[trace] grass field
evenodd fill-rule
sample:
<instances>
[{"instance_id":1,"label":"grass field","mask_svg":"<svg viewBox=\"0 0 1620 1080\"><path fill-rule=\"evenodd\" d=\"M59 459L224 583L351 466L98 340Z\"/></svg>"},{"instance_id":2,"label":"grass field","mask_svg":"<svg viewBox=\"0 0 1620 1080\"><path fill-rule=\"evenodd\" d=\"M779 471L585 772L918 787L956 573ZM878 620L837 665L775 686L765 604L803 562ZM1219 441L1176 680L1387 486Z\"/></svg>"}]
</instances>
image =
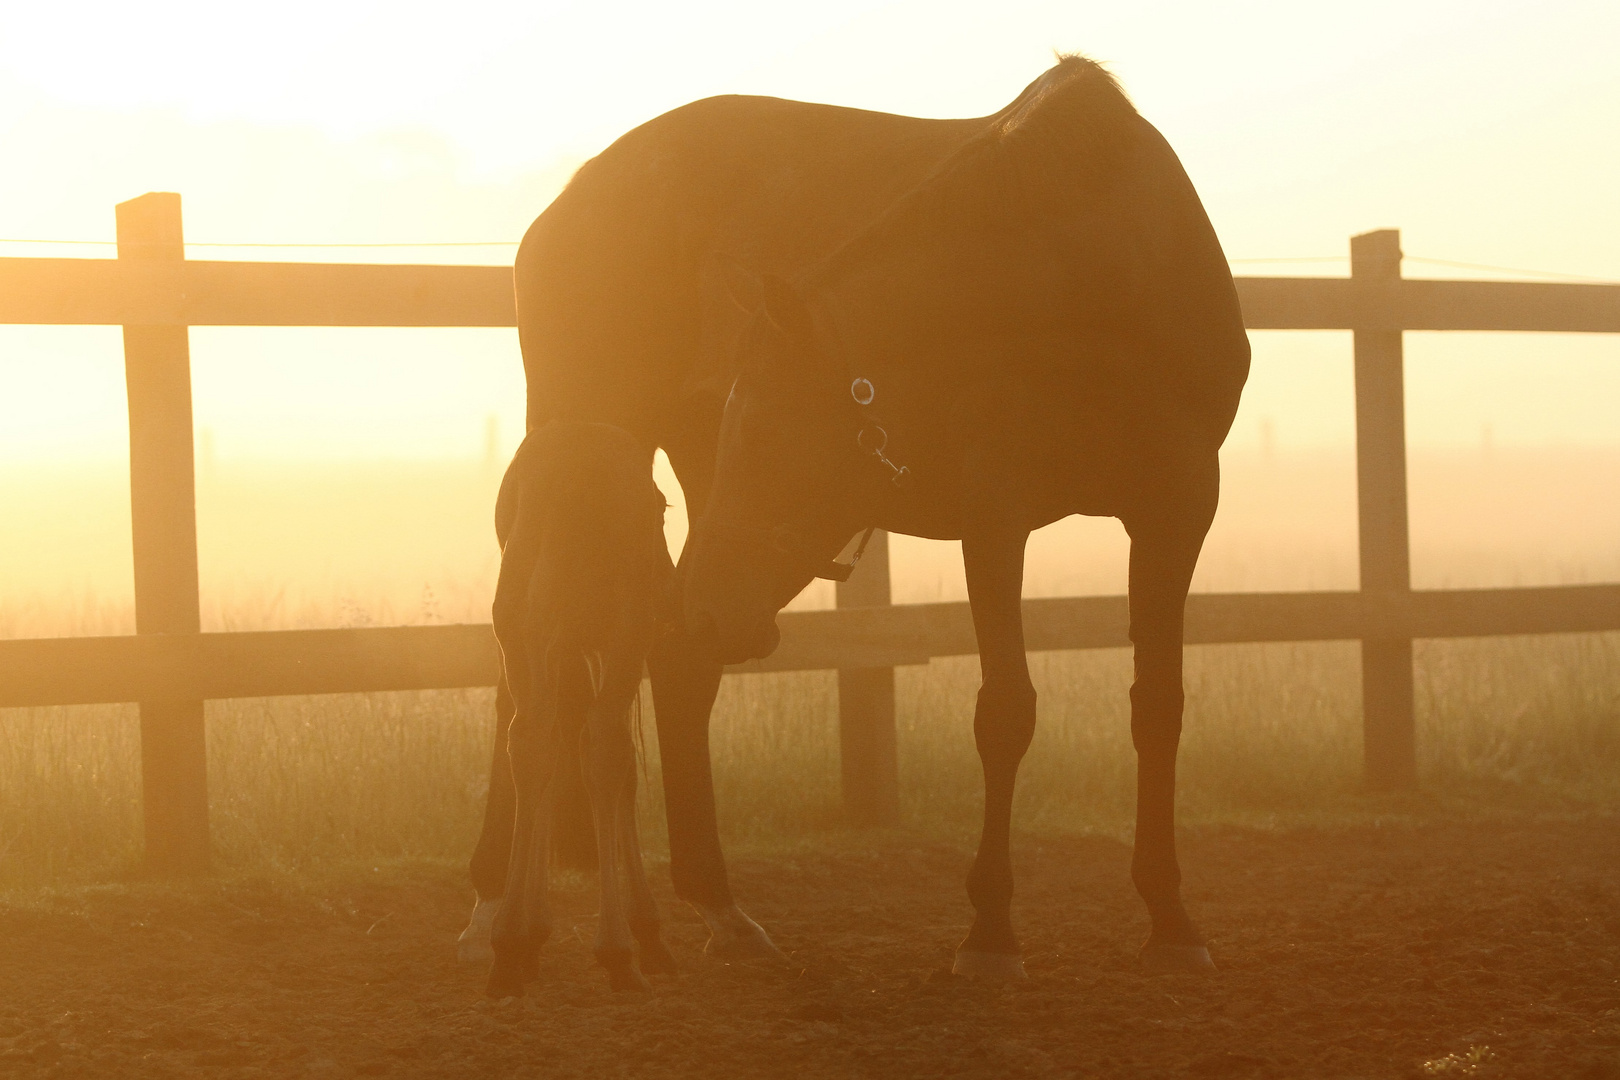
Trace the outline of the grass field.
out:
<instances>
[{"instance_id":1,"label":"grass field","mask_svg":"<svg viewBox=\"0 0 1620 1080\"><path fill-rule=\"evenodd\" d=\"M1422 794L1398 798L1361 793L1358 656L1354 645L1202 646L1188 651L1188 712L1180 779L1184 824L1237 823L1279 827L1388 818L1613 813L1620 801L1620 634L1419 644L1417 660ZM226 867L300 869L375 861L464 859L476 837L492 737L492 692L445 691L209 702L209 779L217 857ZM0 711L0 885L93 878L133 867L139 847L138 722L133 706L106 706ZM716 706L713 745L723 833L737 851L778 848L840 828L835 680L831 672L730 677ZM1034 833L1129 835L1135 774L1127 714L1128 653L1111 651L1036 655L1032 662L1040 699L1038 734L1021 774L1015 825ZM976 827L980 784L970 722L977 672L972 657L901 670L897 681L903 809L908 826L946 839L966 838ZM648 708L644 825L654 856L664 848L656 739Z\"/></svg>"},{"instance_id":2,"label":"grass field","mask_svg":"<svg viewBox=\"0 0 1620 1080\"><path fill-rule=\"evenodd\" d=\"M1188 708L1180 777L1184 824L1298 825L1436 816L1571 815L1620 810L1620 634L1418 643L1417 653L1420 795L1381 798L1361 793L1358 649L1352 644L1213 646L1188 649ZM491 691L447 691L209 702L209 778L217 856L224 867L250 868L465 859L478 829L493 729ZM494 563L485 515L493 474L469 468L353 470L317 485L308 475L248 476L200 489L206 629L481 620ZM1620 523L1611 499L1594 498L1620 471L1612 453L1578 475L1556 459L1508 461L1487 472L1454 459L1414 460L1414 564L1420 587L1615 579ZM98 878L134 866L139 848L138 723L133 706L0 710L0 886ZM728 678L714 716L713 745L723 832L734 850L778 850L840 829L835 677L829 672ZM1039 834L1129 835L1135 771L1127 720L1128 653L1116 650L1031 657L1041 705L1037 737L1021 774L1015 826ZM1296 463L1241 459L1228 470L1227 502L1200 569L1201 589L1354 587L1353 471L1339 457ZM901 669L897 679L903 812L909 828L956 841L976 831L980 783L970 724L978 667L972 657ZM78 548L23 543L0 526L0 541L90 569L77 578L55 573L45 556L0 575L0 637L129 632L129 601L96 545L128 551L116 501L73 531ZM1070 522L1031 541L1029 594L1118 591L1125 553L1115 522ZM895 597L902 602L960 597L960 566L947 546L896 540ZM664 844L655 731L649 718L642 816L654 857ZM15 506L44 495L19 486L4 492ZM1529 502L1533 513L1503 517L1505 501ZM801 601L825 606L831 590L820 586ZM23 587L57 581L54 593Z\"/></svg>"}]
</instances>

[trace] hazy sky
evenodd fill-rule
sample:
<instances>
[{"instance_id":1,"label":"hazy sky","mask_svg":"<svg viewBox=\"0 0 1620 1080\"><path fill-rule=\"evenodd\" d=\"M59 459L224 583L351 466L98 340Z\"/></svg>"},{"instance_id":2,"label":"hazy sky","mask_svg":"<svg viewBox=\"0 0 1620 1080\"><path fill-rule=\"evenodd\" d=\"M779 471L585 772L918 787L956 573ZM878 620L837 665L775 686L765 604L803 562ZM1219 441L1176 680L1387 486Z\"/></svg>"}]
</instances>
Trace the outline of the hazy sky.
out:
<instances>
[{"instance_id":1,"label":"hazy sky","mask_svg":"<svg viewBox=\"0 0 1620 1080\"><path fill-rule=\"evenodd\" d=\"M302 0L256 6L164 0L138 4L0 2L0 238L111 240L114 203L149 190L180 190L192 242L514 241L579 163L631 126L696 97L729 92L772 94L923 115L979 115L999 108L1064 49L1106 60L1183 157L1232 259L1343 256L1350 233L1400 226L1407 254L1620 279L1620 4L1608 2L1136 3L713 3L368 3ZM521 378L511 332L234 330L193 331L198 418L222 456L478 454L493 413L509 446L521 421ZM1410 336L1410 407L1414 442L1620 442L1620 346L1608 339ZM118 456L125 440L117 330L0 329L0 460ZM1351 429L1346 335L1257 335L1257 370L1233 439L1253 442L1267 430L1280 446L1346 441ZM189 257L505 262L511 248L266 251L193 248ZM1238 262L1238 273L1345 273L1339 261L1277 267ZM109 249L0 244L0 254L108 255ZM1467 272L1412 261L1408 274L1443 277Z\"/></svg>"}]
</instances>

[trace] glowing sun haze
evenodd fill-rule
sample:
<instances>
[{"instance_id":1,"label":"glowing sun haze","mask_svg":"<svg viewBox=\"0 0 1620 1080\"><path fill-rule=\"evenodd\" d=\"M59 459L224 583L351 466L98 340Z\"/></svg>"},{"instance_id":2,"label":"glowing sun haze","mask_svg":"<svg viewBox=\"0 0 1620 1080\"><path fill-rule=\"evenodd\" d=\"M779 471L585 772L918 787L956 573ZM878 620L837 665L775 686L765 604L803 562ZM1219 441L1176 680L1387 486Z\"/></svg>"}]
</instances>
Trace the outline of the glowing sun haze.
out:
<instances>
[{"instance_id":1,"label":"glowing sun haze","mask_svg":"<svg viewBox=\"0 0 1620 1080\"><path fill-rule=\"evenodd\" d=\"M1609 2L1378 2L1354 4L884 3L371 3L293 0L269 7L196 2L21 4L6 2L0 54L0 238L111 240L114 203L152 189L181 191L191 242L332 243L515 241L580 162L632 126L689 100L723 92L770 94L921 115L979 115L999 108L1063 49L1104 59L1183 157L1232 258L1343 255L1351 232L1400 226L1408 254L1620 279L1620 64L1620 6ZM491 413L509 447L521 426L521 378L511 332L224 330L192 331L198 420L224 456L437 456L481 453ZM1484 424L1502 441L1615 442L1620 355L1612 341L1534 339L1539 375L1526 379L1525 337L1435 341L1413 335L1411 389L1415 441L1476 442ZM0 461L120 456L125 438L117 330L0 327ZM1233 437L1340 444L1350 437L1347 344L1335 335L1258 336L1256 379ZM197 249L189 257L505 262L512 248ZM0 244L0 255L110 255L110 249ZM1239 273L1346 272L1331 263L1237 265ZM1407 273L1450 276L1467 272L1412 262Z\"/></svg>"}]
</instances>

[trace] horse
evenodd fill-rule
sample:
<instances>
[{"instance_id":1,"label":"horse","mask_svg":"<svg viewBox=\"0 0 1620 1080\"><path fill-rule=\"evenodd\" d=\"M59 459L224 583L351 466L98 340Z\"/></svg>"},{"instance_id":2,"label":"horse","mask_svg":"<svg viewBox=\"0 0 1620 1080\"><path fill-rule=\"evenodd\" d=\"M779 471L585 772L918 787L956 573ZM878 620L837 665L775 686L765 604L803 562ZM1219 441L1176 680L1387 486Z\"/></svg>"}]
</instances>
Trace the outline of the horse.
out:
<instances>
[{"instance_id":1,"label":"horse","mask_svg":"<svg viewBox=\"0 0 1620 1080\"><path fill-rule=\"evenodd\" d=\"M664 497L653 481L649 459L634 436L607 425L560 421L530 431L516 452L498 491L496 521L502 556L492 616L501 655L501 682L515 709L507 741L517 799L506 896L492 923L493 956L487 991L493 997L517 996L536 974L538 951L550 932L546 892L554 820L568 773L584 773L600 870L601 909L594 951L614 990L648 989L645 973L671 973L676 964L660 938L658 913L645 876L636 823L636 754L631 727L632 706L638 703L644 662L658 631L660 605L674 573L663 533Z\"/></svg>"},{"instance_id":2,"label":"horse","mask_svg":"<svg viewBox=\"0 0 1620 1080\"><path fill-rule=\"evenodd\" d=\"M1041 93L1064 70L1062 64L1035 80L1013 104L991 116L968 119L925 119L764 97L722 96L685 105L629 132L583 166L525 234L514 264L514 286L530 428L558 420L605 422L635 435L649 456L663 448L695 517L708 502L724 403L738 371L734 345L759 301L757 282L765 275L796 275L839 248L954 153ZM707 726L723 668L719 659L687 635L671 634L656 643L648 659L669 826L671 874L676 895L697 910L712 932L705 951L725 959L779 955L767 934L735 904L717 832ZM515 800L504 733L513 712L510 700L497 696L497 729L483 829L469 868L479 901L458 950L463 959L488 959L487 930L504 894ZM564 850L589 858L589 835L572 844L564 831ZM589 816L575 811L564 819L584 823Z\"/></svg>"},{"instance_id":3,"label":"horse","mask_svg":"<svg viewBox=\"0 0 1620 1080\"><path fill-rule=\"evenodd\" d=\"M689 630L727 663L765 656L777 645L776 613L864 528L960 541L982 669L973 728L983 773L983 828L966 884L975 917L954 958L957 974L1005 979L1023 976L1021 949L1011 921L1010 819L1017 769L1034 733L1036 703L1025 654L1020 602L1025 544L1030 531L1074 513L1120 518L1130 538L1129 605L1135 672L1130 698L1138 783L1132 878L1152 922L1138 961L1146 971L1209 970L1213 959L1181 899L1174 831L1174 781L1183 707L1183 615L1189 583L1219 496L1219 455L1248 373L1250 351L1227 262L1194 187L1162 134L1143 119L1103 67L1069 56L1016 107L988 126L846 244L793 279L764 278L760 304L739 345L739 373L726 405L711 497L683 569L683 612Z\"/></svg>"}]
</instances>

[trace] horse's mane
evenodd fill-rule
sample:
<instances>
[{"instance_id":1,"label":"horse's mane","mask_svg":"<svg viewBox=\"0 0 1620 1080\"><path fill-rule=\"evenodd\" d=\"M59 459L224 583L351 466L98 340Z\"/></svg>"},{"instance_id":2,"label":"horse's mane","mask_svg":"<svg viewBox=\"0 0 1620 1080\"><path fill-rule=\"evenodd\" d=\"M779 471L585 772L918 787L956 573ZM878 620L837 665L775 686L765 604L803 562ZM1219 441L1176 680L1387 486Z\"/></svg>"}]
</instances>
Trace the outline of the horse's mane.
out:
<instances>
[{"instance_id":1,"label":"horse's mane","mask_svg":"<svg viewBox=\"0 0 1620 1080\"><path fill-rule=\"evenodd\" d=\"M993 118L986 138L993 138L1003 154L1014 158L1029 155L1063 155L1071 165L1091 175L1113 166L1137 129L1138 113L1112 74L1099 63L1078 55L1064 55L1055 66L1034 81L1015 101ZM1042 176L1049 183L1073 183L1073 176Z\"/></svg>"},{"instance_id":2,"label":"horse's mane","mask_svg":"<svg viewBox=\"0 0 1620 1080\"><path fill-rule=\"evenodd\" d=\"M916 229L934 235L966 236L1032 222L1073 201L1077 194L1107 183L1141 131L1137 112L1113 76L1101 64L1080 55L1060 55L1058 63L1033 81L1006 107L986 119L984 128L809 275L808 285L828 281L859 261L872 247Z\"/></svg>"}]
</instances>

